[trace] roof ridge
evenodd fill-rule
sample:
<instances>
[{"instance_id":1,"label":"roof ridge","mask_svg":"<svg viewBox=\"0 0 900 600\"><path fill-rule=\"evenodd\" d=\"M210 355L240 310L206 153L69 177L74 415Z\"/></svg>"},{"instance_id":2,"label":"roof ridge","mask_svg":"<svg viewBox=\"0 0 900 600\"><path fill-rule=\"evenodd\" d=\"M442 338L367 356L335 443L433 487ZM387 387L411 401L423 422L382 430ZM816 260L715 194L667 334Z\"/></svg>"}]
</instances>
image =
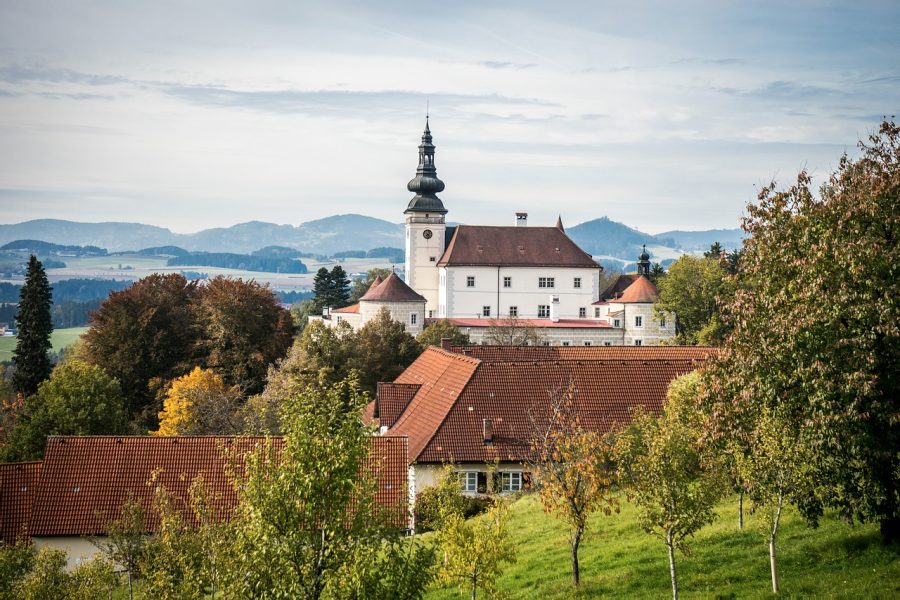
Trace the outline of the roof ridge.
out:
<instances>
[{"instance_id":1,"label":"roof ridge","mask_svg":"<svg viewBox=\"0 0 900 600\"><path fill-rule=\"evenodd\" d=\"M430 346L425 351L434 350L445 356L466 362L470 362L477 365L484 361L481 359L459 353L452 352L436 346Z\"/></svg>"}]
</instances>

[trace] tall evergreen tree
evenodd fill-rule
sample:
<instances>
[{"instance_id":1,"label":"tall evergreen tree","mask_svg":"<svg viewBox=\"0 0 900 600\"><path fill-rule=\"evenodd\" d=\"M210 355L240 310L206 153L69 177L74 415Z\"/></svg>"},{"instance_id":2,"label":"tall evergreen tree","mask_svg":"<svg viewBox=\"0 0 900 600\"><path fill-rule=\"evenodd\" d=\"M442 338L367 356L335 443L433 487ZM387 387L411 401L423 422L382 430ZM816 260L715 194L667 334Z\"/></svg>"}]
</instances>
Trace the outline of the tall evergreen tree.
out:
<instances>
[{"instance_id":1,"label":"tall evergreen tree","mask_svg":"<svg viewBox=\"0 0 900 600\"><path fill-rule=\"evenodd\" d=\"M36 392L39 384L50 376L51 368L50 359L48 353L51 348L50 336L52 332L51 307L52 299L50 286L42 264L33 254L29 260L25 283L20 291L19 309L16 319L18 335L13 357L16 368L13 378L13 389L28 397Z\"/></svg>"},{"instance_id":2,"label":"tall evergreen tree","mask_svg":"<svg viewBox=\"0 0 900 600\"><path fill-rule=\"evenodd\" d=\"M350 290L350 280L345 270L339 265L335 265L330 273L332 288L331 292L332 306L338 308L347 306L349 304Z\"/></svg>"}]
</instances>

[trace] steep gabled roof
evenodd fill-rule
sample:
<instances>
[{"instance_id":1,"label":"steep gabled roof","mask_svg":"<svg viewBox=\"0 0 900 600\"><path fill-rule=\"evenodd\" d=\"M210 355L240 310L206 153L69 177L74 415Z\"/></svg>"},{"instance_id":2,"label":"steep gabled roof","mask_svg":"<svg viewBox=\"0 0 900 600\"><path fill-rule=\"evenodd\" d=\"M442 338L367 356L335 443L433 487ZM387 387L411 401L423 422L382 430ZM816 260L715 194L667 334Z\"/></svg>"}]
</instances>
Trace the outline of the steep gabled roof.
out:
<instances>
[{"instance_id":1,"label":"steep gabled roof","mask_svg":"<svg viewBox=\"0 0 900 600\"><path fill-rule=\"evenodd\" d=\"M448 247L438 262L437 266L508 266L602 268L584 251L561 229L554 227L479 226L458 225Z\"/></svg>"},{"instance_id":2,"label":"steep gabled roof","mask_svg":"<svg viewBox=\"0 0 900 600\"><path fill-rule=\"evenodd\" d=\"M264 443L265 437L157 437L101 436L73 437L51 436L48 441L39 483L35 492L29 534L35 536L103 535L108 522L119 517L122 504L132 497L145 508L147 531L156 531L159 518L151 511L153 488L147 484L153 472L159 470L158 480L175 499L176 506L188 507L188 485L200 473L222 520L230 518L237 504L237 494L225 471L232 451L239 458ZM374 473L379 483L375 498L386 508L398 508L406 496L407 439L386 436L371 438L371 451L365 467ZM271 438L277 449L282 448L283 438ZM394 516L398 524L405 523L401 510ZM185 513L187 522L193 523L193 515Z\"/></svg>"},{"instance_id":3,"label":"steep gabled roof","mask_svg":"<svg viewBox=\"0 0 900 600\"><path fill-rule=\"evenodd\" d=\"M387 433L391 435L407 436L410 441L409 449L411 461L415 460L437 430L467 384L480 363L479 360L448 352L435 347L429 347L396 379L395 383L421 385L420 389Z\"/></svg>"},{"instance_id":4,"label":"steep gabled roof","mask_svg":"<svg viewBox=\"0 0 900 600\"><path fill-rule=\"evenodd\" d=\"M420 389L421 385L417 384L387 383L380 382L377 386L376 398L373 402L377 412L380 426L391 427L405 410Z\"/></svg>"},{"instance_id":5,"label":"steep gabled roof","mask_svg":"<svg viewBox=\"0 0 900 600\"><path fill-rule=\"evenodd\" d=\"M422 384L420 391L388 434L409 436L411 462L462 462L519 461L527 454L529 435L529 411L547 410L549 394L564 392L571 383L576 392L576 407L585 426L596 431L605 432L628 421L634 408L639 406L657 414L664 404L669 383L675 378L697 368L713 351L708 348L645 347L473 347L465 348L472 355L467 357L430 347L400 378ZM484 419L492 420L493 443L483 444Z\"/></svg>"},{"instance_id":6,"label":"steep gabled roof","mask_svg":"<svg viewBox=\"0 0 900 600\"><path fill-rule=\"evenodd\" d=\"M656 302L659 296L656 286L644 275L639 275L631 285L627 287L620 297L615 300L615 302L622 303L652 303Z\"/></svg>"},{"instance_id":7,"label":"steep gabled roof","mask_svg":"<svg viewBox=\"0 0 900 600\"><path fill-rule=\"evenodd\" d=\"M627 288L640 276L636 274L621 274L600 294L600 300L602 301L614 299L622 295Z\"/></svg>"},{"instance_id":8,"label":"steep gabled roof","mask_svg":"<svg viewBox=\"0 0 900 600\"><path fill-rule=\"evenodd\" d=\"M360 306L358 302L354 304L346 307L336 309L332 309L331 313L346 314L355 314L359 313Z\"/></svg>"},{"instance_id":9,"label":"steep gabled roof","mask_svg":"<svg viewBox=\"0 0 900 600\"><path fill-rule=\"evenodd\" d=\"M392 272L384 281L377 286L372 286L365 295L360 298L360 301L399 302L426 302L425 298L416 292L410 287L398 276Z\"/></svg>"},{"instance_id":10,"label":"steep gabled roof","mask_svg":"<svg viewBox=\"0 0 900 600\"><path fill-rule=\"evenodd\" d=\"M23 536L27 538L31 515L34 494L40 475L42 462L32 462L6 463L0 464L0 541L10 544L14 543Z\"/></svg>"}]
</instances>

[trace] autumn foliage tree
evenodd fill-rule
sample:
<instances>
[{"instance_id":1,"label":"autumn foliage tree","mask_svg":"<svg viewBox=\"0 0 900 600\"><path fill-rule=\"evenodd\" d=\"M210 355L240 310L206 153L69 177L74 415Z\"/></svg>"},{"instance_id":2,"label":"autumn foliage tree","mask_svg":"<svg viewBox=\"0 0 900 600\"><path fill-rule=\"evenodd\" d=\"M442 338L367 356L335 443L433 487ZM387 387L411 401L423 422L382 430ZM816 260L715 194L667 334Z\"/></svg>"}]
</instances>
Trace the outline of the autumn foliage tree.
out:
<instances>
[{"instance_id":1,"label":"autumn foliage tree","mask_svg":"<svg viewBox=\"0 0 900 600\"><path fill-rule=\"evenodd\" d=\"M227 386L221 377L213 371L196 367L189 374L175 379L167 390L162 409L159 415L160 427L153 435L171 436L180 435L232 435L242 432L240 412L242 401L240 390L235 386Z\"/></svg>"},{"instance_id":2,"label":"autumn foliage tree","mask_svg":"<svg viewBox=\"0 0 900 600\"><path fill-rule=\"evenodd\" d=\"M599 510L608 515L619 508L612 490L615 472L612 462L612 448L607 438L583 426L577 408L575 386L570 384L567 388L550 392L550 410L546 413L532 409L529 413L531 424L531 453L529 461L538 480L539 495L545 512L555 514L569 525L573 584L577 586L580 582L579 549L590 515Z\"/></svg>"},{"instance_id":3,"label":"autumn foliage tree","mask_svg":"<svg viewBox=\"0 0 900 600\"><path fill-rule=\"evenodd\" d=\"M859 158L842 157L838 168L816 195L810 175L801 171L795 184L783 190L773 183L762 189L756 202L750 205L743 226L748 235L737 271L742 284L725 310L734 329L722 356L712 362L708 402L717 418L717 435L728 438L741 430L753 431L757 415L772 411L789 424L794 446L804 448L810 462L805 475L818 488L814 498L841 511L845 516L879 522L885 540L900 538L900 423L896 404L900 389L900 250L900 127L886 120L867 142L861 142ZM822 509L812 500L798 507L813 520Z\"/></svg>"}]
</instances>

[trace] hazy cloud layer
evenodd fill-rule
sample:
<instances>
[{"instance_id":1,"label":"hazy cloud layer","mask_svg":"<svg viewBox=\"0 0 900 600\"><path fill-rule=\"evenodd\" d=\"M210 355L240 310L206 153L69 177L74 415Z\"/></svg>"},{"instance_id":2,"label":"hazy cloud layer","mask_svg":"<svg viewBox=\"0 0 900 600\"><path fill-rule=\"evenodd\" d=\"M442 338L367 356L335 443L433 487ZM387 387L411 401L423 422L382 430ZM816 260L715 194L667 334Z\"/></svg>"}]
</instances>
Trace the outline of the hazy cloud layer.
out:
<instances>
[{"instance_id":1,"label":"hazy cloud layer","mask_svg":"<svg viewBox=\"0 0 900 600\"><path fill-rule=\"evenodd\" d=\"M900 111L900 5L894 2L843 2L823 0L783 4L692 2L676 7L667 2L482 3L236 1L126 3L103 0L82 3L37 0L0 5L0 223L42 218L143 221L185 232L251 220L297 223L335 213L358 212L400 222L408 196L404 186L413 173L426 104L430 106L439 174L448 184L443 196L453 221L507 224L516 209L530 212L532 222L553 222L559 211L568 225L603 215L649 231L736 226L745 204L773 177L787 183L805 166L821 179L885 116Z\"/></svg>"}]
</instances>

